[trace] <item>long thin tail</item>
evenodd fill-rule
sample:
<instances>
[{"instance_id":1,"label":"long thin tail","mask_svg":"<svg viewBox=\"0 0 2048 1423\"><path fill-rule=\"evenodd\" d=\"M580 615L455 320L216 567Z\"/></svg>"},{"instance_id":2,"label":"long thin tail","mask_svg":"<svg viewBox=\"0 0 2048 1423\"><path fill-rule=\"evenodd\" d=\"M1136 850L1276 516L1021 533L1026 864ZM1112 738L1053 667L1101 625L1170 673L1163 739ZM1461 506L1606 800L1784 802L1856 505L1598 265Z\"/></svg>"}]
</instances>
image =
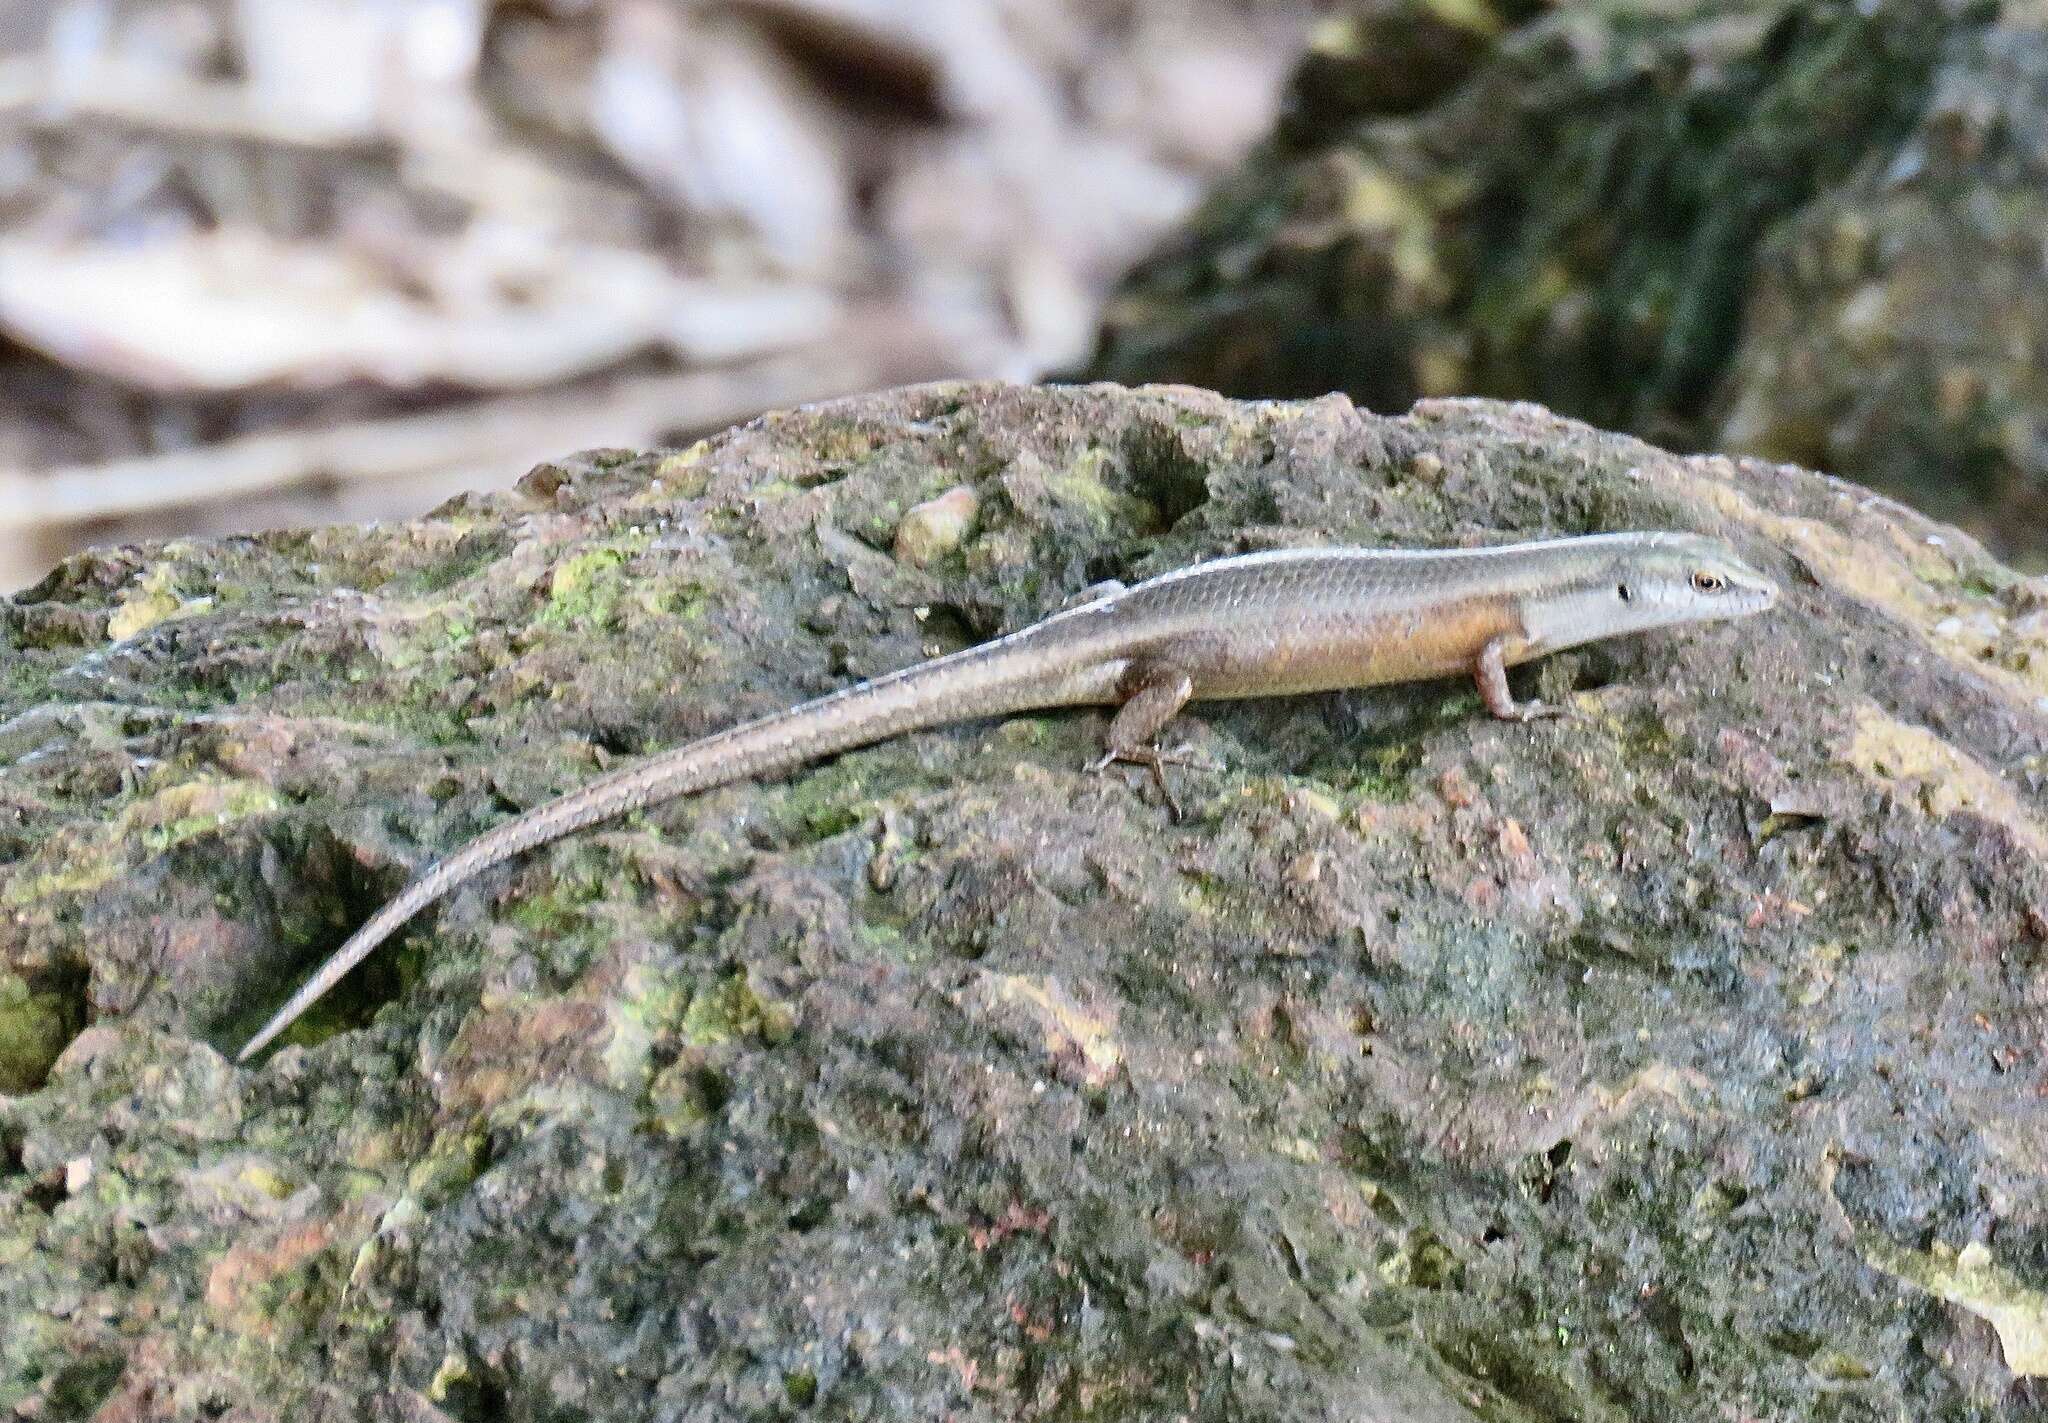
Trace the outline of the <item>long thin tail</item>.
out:
<instances>
[{"instance_id":1,"label":"long thin tail","mask_svg":"<svg viewBox=\"0 0 2048 1423\"><path fill-rule=\"evenodd\" d=\"M1024 646L1044 623L991 643L905 669L705 738L613 772L492 828L428 868L354 933L242 1048L236 1060L246 1063L413 915L482 872L521 853L617 815L749 777L775 774L825 756L930 726L1033 708L1093 700L1074 684L1059 684L1044 675L1033 650Z\"/></svg>"}]
</instances>

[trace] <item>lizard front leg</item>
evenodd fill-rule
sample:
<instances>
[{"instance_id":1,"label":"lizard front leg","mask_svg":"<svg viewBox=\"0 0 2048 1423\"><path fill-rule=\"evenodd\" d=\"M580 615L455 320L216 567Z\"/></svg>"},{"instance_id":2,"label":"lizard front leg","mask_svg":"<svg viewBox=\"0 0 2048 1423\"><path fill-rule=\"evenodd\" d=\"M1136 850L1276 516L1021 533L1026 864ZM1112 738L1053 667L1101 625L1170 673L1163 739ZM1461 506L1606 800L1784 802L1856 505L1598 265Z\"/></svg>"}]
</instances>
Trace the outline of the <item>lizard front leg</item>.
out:
<instances>
[{"instance_id":1,"label":"lizard front leg","mask_svg":"<svg viewBox=\"0 0 2048 1423\"><path fill-rule=\"evenodd\" d=\"M1473 671L1474 681L1488 711L1496 718L1521 722L1567 715L1565 710L1535 700L1518 704L1514 700L1506 678L1503 641L1497 638L1487 642L1476 659Z\"/></svg>"}]
</instances>

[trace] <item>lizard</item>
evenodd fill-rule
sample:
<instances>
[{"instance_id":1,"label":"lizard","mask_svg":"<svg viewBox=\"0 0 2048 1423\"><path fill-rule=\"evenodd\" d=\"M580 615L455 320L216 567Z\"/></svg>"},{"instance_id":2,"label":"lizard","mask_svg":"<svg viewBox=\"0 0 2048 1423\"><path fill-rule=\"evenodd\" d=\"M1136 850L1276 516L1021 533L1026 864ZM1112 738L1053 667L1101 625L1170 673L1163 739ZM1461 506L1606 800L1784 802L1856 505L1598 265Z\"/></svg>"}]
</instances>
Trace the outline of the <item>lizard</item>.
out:
<instances>
[{"instance_id":1,"label":"lizard","mask_svg":"<svg viewBox=\"0 0 2048 1423\"><path fill-rule=\"evenodd\" d=\"M1661 627L1749 615L1774 606L1778 588L1721 540L1688 533L1631 531L1462 549L1309 548L1258 552L1200 562L1134 584L1100 584L1043 619L1012 633L832 692L622 767L488 829L424 870L345 941L244 1046L236 1059L246 1063L417 912L508 859L610 818L743 779L784 774L813 761L892 737L949 723L1076 705L1115 706L1097 771L1120 761L1148 767L1165 790L1162 765L1178 760L1152 741L1189 702L1283 695L1469 675L1493 716L1522 722L1560 713L1538 702L1515 702L1505 668L1590 641Z\"/></svg>"}]
</instances>

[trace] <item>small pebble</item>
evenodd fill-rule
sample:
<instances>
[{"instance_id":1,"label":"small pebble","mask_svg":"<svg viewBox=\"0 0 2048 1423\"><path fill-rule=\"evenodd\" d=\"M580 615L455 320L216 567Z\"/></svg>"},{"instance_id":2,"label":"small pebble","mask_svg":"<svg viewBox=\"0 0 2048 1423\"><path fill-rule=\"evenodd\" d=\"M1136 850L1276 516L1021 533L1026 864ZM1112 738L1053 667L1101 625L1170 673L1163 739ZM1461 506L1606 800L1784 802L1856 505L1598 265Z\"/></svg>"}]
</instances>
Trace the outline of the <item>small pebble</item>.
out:
<instances>
[{"instance_id":1,"label":"small pebble","mask_svg":"<svg viewBox=\"0 0 2048 1423\"><path fill-rule=\"evenodd\" d=\"M906 512L896 531L894 550L898 558L919 567L925 567L957 549L970 533L979 510L979 497L970 487L958 486L935 498L921 503Z\"/></svg>"}]
</instances>

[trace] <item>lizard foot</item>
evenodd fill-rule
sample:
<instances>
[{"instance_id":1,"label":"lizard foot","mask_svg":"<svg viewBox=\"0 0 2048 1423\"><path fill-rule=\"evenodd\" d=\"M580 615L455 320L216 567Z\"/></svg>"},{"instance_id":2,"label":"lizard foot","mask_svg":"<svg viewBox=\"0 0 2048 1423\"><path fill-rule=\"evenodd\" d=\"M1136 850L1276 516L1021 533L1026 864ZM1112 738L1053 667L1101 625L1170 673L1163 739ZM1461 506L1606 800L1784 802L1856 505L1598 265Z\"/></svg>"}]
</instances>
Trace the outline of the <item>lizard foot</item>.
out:
<instances>
[{"instance_id":1,"label":"lizard foot","mask_svg":"<svg viewBox=\"0 0 2048 1423\"><path fill-rule=\"evenodd\" d=\"M1539 720L1560 719L1571 719L1577 714L1569 707L1552 705L1536 700L1513 705L1512 710L1505 719L1526 723Z\"/></svg>"},{"instance_id":2,"label":"lizard foot","mask_svg":"<svg viewBox=\"0 0 2048 1423\"><path fill-rule=\"evenodd\" d=\"M1164 768L1169 765L1215 773L1223 770L1222 766L1207 758L1199 756L1190 745L1185 744L1165 751L1150 746L1112 747L1088 766L1090 773L1101 774L1114 764L1125 763L1143 766L1149 770L1174 822L1179 824L1185 817L1166 777Z\"/></svg>"}]
</instances>

